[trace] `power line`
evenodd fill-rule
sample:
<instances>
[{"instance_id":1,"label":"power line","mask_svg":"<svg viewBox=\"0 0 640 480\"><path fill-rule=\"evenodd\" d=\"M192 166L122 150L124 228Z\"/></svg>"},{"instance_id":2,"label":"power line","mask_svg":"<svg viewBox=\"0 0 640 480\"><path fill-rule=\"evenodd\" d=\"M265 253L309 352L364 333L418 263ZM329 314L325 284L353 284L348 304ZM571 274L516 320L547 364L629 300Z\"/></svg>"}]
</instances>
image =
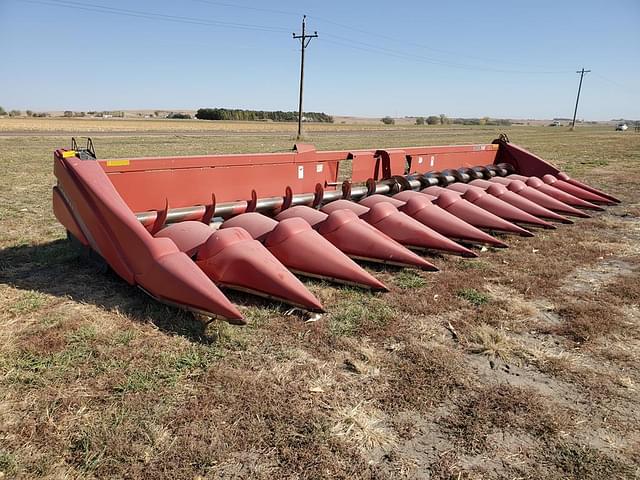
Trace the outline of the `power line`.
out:
<instances>
[{"instance_id":1,"label":"power line","mask_svg":"<svg viewBox=\"0 0 640 480\"><path fill-rule=\"evenodd\" d=\"M450 50L440 49L403 38L394 37L377 31L373 31L359 28L316 15L307 15L307 17L322 22L342 28L350 32L357 32L372 36L378 39L386 39L400 44L404 46L411 45L426 50L442 54L459 56L494 64L498 61L504 65L512 65L529 66L529 64L518 62L504 62L502 58L497 59L493 58L481 57ZM269 8L235 4L211 0L191 0L200 3L260 12L289 16L294 16L298 17L299 13L288 11ZM550 74L559 74L570 73L570 71L520 71L495 69L491 68L490 70L505 73L518 73L529 74L533 73ZM443 64L451 63L444 60L431 59L435 62L439 60ZM476 68L483 68L480 66L464 65L465 67ZM334 35L330 33L325 34L341 38L337 35ZM376 48L384 49L384 47L373 46ZM350 37L348 41L354 41ZM539 67L537 66L531 65L531 67ZM605 80L610 81L603 77L601 77ZM338 43L332 42L337 45Z\"/></svg>"},{"instance_id":2,"label":"power line","mask_svg":"<svg viewBox=\"0 0 640 480\"><path fill-rule=\"evenodd\" d=\"M375 37L377 39L385 39L404 45L402 46L410 45L438 53L460 56L493 64L496 64L496 58L484 58L453 51L449 50L437 49L427 45L411 41L406 38L397 38L381 33L358 28L335 21L327 18L314 15L307 15L307 18L333 25L349 31L354 31ZM268 8L233 4L211 0L191 0L200 3L240 9L290 16L298 16L300 14L287 11ZM555 72L535 72L525 71L517 73L569 73L569 71ZM528 65L520 62L511 62L510 65ZM491 71L496 71L506 73L510 70L491 69ZM446 60L431 59L435 62L439 61L447 64ZM326 34L339 38L346 38L330 33ZM483 68L468 65L464 65L474 68ZM385 48L372 45L373 47L383 49ZM502 61L500 62L506 65L510 64ZM348 40L353 41L350 37Z\"/></svg>"},{"instance_id":3,"label":"power line","mask_svg":"<svg viewBox=\"0 0 640 480\"><path fill-rule=\"evenodd\" d=\"M411 54L381 47L368 43L328 33L326 35L337 40L325 40L325 41L348 48L380 54L402 59L415 61L419 61L430 64L466 70L516 74L565 74L570 71L536 71L514 70L501 69L474 65L452 62L424 56ZM338 40L345 40L343 42Z\"/></svg>"},{"instance_id":4,"label":"power line","mask_svg":"<svg viewBox=\"0 0 640 480\"><path fill-rule=\"evenodd\" d=\"M599 79L608 83L616 86L626 91L628 94L636 96L638 95L638 92L633 90L632 88L627 85L622 84L616 81L606 77L602 75L597 72L592 72L594 76L598 77Z\"/></svg>"},{"instance_id":5,"label":"power line","mask_svg":"<svg viewBox=\"0 0 640 480\"><path fill-rule=\"evenodd\" d=\"M72 0L20 0L24 2L41 4L79 10L110 14L129 17L164 21L187 24L219 27L246 30L252 30L266 32L277 33L288 32L283 28L273 27L262 25L248 24L222 21L220 20L211 20L149 12L111 7L101 5L76 2Z\"/></svg>"},{"instance_id":6,"label":"power line","mask_svg":"<svg viewBox=\"0 0 640 480\"><path fill-rule=\"evenodd\" d=\"M191 0L199 3L240 9L261 12L283 15L299 17L298 13L289 12L281 10L272 9L261 7L257 7L242 5L228 3L211 0Z\"/></svg>"},{"instance_id":7,"label":"power line","mask_svg":"<svg viewBox=\"0 0 640 480\"><path fill-rule=\"evenodd\" d=\"M79 10L152 20L156 20L187 24L246 30L251 30L272 33L288 32L285 28L262 25L231 22L165 14L145 11L127 9L67 0L21 0L25 2L47 5ZM507 69L468 64L419 55L411 54L383 47L373 44L329 33L325 34L336 39L331 43L345 47L408 60L415 60L434 65L467 70L492 72L510 74L560 74L569 73L566 71L540 71ZM212 0L192 0L197 2L206 4L286 15L295 15L290 12L260 7L245 6ZM376 35L376 38L384 38L394 41L402 41L384 34L374 33L344 25L322 17L314 16L313 18L342 27L368 34ZM439 50L403 40L403 44L410 44L435 51ZM341 39L350 43L340 43Z\"/></svg>"},{"instance_id":8,"label":"power line","mask_svg":"<svg viewBox=\"0 0 640 480\"><path fill-rule=\"evenodd\" d=\"M484 58L453 51L450 50L436 49L430 46L412 41L405 38L397 38L379 32L375 32L357 28L347 25L325 18L310 15L309 18L313 18L321 22L325 22L352 31L358 32L378 38L387 39L405 46L410 45L434 52L449 55L462 56L470 59L479 60L483 62L487 62L494 64L498 61L505 65L517 65L524 66L528 65L520 62L505 62L501 59L491 58ZM568 72L560 72L563 73L570 73Z\"/></svg>"}]
</instances>

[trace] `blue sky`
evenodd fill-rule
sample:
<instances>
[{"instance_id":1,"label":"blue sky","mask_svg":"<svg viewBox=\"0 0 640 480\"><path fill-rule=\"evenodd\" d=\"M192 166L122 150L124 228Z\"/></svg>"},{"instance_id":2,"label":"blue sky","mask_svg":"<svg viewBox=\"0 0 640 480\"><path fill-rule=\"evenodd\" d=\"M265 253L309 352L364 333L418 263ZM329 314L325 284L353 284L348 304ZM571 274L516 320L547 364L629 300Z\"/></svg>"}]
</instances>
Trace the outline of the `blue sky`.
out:
<instances>
[{"instance_id":1,"label":"blue sky","mask_svg":"<svg viewBox=\"0 0 640 480\"><path fill-rule=\"evenodd\" d=\"M296 110L300 48L290 35L300 30L301 14L308 14L308 30L317 30L321 38L313 40L307 52L305 75L305 110L366 116L446 114L450 116L482 116L522 118L571 117L578 80L576 70L583 66L593 71L585 77L579 117L589 119L640 118L640 0L502 1L312 1L156 0L0 0L0 103L5 109L60 110L149 109L187 109L208 106Z\"/></svg>"}]
</instances>

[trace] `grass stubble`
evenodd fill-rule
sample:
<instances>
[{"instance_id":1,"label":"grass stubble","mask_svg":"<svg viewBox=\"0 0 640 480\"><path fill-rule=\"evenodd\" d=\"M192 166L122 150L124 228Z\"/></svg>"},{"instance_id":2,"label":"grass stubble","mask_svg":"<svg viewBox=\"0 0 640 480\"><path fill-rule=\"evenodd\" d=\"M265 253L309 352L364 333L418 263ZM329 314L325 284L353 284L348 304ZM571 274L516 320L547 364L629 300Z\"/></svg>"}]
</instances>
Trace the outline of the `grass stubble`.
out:
<instances>
[{"instance_id":1,"label":"grass stubble","mask_svg":"<svg viewBox=\"0 0 640 480\"><path fill-rule=\"evenodd\" d=\"M377 267L371 270L392 289L385 295L314 281L304 281L329 309L318 322L304 323L283 306L232 294L250 321L246 329L215 323L206 326L188 314L155 303L110 274L99 274L75 257L50 209L51 155L71 131L102 131L96 146L101 157L170 154L279 151L292 147L291 133L280 125L183 123L180 128L192 135L171 135L169 122L126 122L127 135L109 136L122 122L19 120L25 124L3 123L4 131L33 131L33 137L0 137L4 155L0 179L0 478L457 478L635 478L639 475L640 423L640 293L638 280L640 232L640 136L585 126L573 132L538 127L510 127L509 137L581 179L619 195L625 203L553 232L539 231L534 239L505 238L511 248L483 253L478 261L439 256L433 260L442 269L437 274ZM389 127L335 125L308 129L319 149L486 142L498 133L489 127ZM208 128L226 133L218 136L200 134Z\"/></svg>"}]
</instances>

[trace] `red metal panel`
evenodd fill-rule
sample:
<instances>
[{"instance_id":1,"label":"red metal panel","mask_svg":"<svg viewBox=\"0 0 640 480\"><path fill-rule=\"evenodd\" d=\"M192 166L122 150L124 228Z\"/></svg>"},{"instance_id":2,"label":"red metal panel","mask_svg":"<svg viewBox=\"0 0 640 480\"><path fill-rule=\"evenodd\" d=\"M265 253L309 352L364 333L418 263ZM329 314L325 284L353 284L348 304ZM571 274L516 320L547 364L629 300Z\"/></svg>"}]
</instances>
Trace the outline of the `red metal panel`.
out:
<instances>
[{"instance_id":1,"label":"red metal panel","mask_svg":"<svg viewBox=\"0 0 640 480\"><path fill-rule=\"evenodd\" d=\"M293 152L266 154L139 158L99 161L101 165L128 206L135 211L160 210L168 200L172 208L206 204L210 201L211 193L215 192L218 202L225 202L247 200L251 198L251 191L255 189L260 197L284 196L286 187L290 186L293 194L313 192L317 183L332 191L337 181L340 162L347 158L352 160L351 182L363 182L371 178L377 180L404 174L407 157L411 159L412 171L422 173L435 170L487 164L494 161L498 145L478 145L415 147L399 150L357 150L352 152L338 151L317 152L313 146L300 143Z\"/></svg>"},{"instance_id":2,"label":"red metal panel","mask_svg":"<svg viewBox=\"0 0 640 480\"><path fill-rule=\"evenodd\" d=\"M85 246L89 246L89 241L88 241L70 210L70 206L62 195L61 190L57 187L53 187L53 208L54 214L60 223L64 225L67 230Z\"/></svg>"},{"instance_id":3,"label":"red metal panel","mask_svg":"<svg viewBox=\"0 0 640 480\"><path fill-rule=\"evenodd\" d=\"M178 250L174 242L166 238L153 238L137 220L133 213L122 200L97 162L90 160L81 160L76 157L63 159L61 150L54 153L54 171L58 181L58 187L63 190L72 214L92 248L101 255L120 276L130 283L139 285L156 298L166 302L225 318L234 323L243 323L242 315L216 287L188 256Z\"/></svg>"},{"instance_id":4,"label":"red metal panel","mask_svg":"<svg viewBox=\"0 0 640 480\"><path fill-rule=\"evenodd\" d=\"M442 171L448 169L454 169L464 167L470 167L490 164L494 163L498 149L498 145L490 144L482 144L478 145L436 146L402 148L410 161L410 172L415 173L425 173L433 171Z\"/></svg>"},{"instance_id":5,"label":"red metal panel","mask_svg":"<svg viewBox=\"0 0 640 480\"><path fill-rule=\"evenodd\" d=\"M102 213L99 205L92 196L92 191L76 181L75 176L69 169L67 161L60 158L56 153L54 157L54 173L58 181L58 186L69 200L69 209L92 249L108 261L114 271L130 284L134 283L135 274L124 259L123 254L110 240L113 235L106 219ZM105 182L103 190L113 190L109 182ZM73 224L65 224L68 230Z\"/></svg>"},{"instance_id":6,"label":"red metal panel","mask_svg":"<svg viewBox=\"0 0 640 480\"><path fill-rule=\"evenodd\" d=\"M407 156L405 150L377 150L376 155L380 157L382 161L382 178L389 178L395 175L403 175L407 173Z\"/></svg>"},{"instance_id":7,"label":"red metal panel","mask_svg":"<svg viewBox=\"0 0 640 480\"><path fill-rule=\"evenodd\" d=\"M204 205L209 203L214 192L218 203L241 200L249 200L254 188L260 197L284 196L286 186L290 186L294 194L313 192L317 183L323 184L336 181L337 164L330 164L322 162L315 163L263 164L252 166L235 166L210 168L146 170L108 175L113 184L127 204L133 211L157 210L162 208L167 199L172 208L195 205Z\"/></svg>"},{"instance_id":8,"label":"red metal panel","mask_svg":"<svg viewBox=\"0 0 640 480\"><path fill-rule=\"evenodd\" d=\"M495 163L508 163L514 166L516 172L522 175L529 176L536 176L541 177L546 174L550 174L555 175L559 173L558 169L536 155L512 143L500 142L500 146Z\"/></svg>"},{"instance_id":9,"label":"red metal panel","mask_svg":"<svg viewBox=\"0 0 640 480\"><path fill-rule=\"evenodd\" d=\"M350 181L355 182L364 182L370 178L378 181L381 177L381 172L380 159L372 149L368 151L358 151L350 152L347 157L352 163Z\"/></svg>"}]
</instances>

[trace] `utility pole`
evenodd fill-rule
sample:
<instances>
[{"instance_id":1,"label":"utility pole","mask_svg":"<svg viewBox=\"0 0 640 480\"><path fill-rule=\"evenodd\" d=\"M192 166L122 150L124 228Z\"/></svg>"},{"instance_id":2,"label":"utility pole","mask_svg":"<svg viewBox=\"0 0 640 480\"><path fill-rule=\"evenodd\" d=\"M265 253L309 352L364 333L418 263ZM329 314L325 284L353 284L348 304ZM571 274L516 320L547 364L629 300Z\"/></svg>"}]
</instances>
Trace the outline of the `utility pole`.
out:
<instances>
[{"instance_id":1,"label":"utility pole","mask_svg":"<svg viewBox=\"0 0 640 480\"><path fill-rule=\"evenodd\" d=\"M580 74L580 79L579 84L576 101L573 118L572 123L572 130L574 129L575 125L579 99L580 98L581 88L583 80L584 74L587 73L591 72L591 70L585 70L584 67L579 71L575 71Z\"/></svg>"},{"instance_id":2,"label":"utility pole","mask_svg":"<svg viewBox=\"0 0 640 480\"><path fill-rule=\"evenodd\" d=\"M312 38L317 38L318 34L314 31L314 35L306 35L306 15L304 15L302 22L302 32L300 36L293 33L293 39L300 39L301 43L301 66L300 75L299 98L298 121L298 126L297 139L300 139L302 135L302 126L303 104L303 90L304 70L305 50L309 44Z\"/></svg>"}]
</instances>

